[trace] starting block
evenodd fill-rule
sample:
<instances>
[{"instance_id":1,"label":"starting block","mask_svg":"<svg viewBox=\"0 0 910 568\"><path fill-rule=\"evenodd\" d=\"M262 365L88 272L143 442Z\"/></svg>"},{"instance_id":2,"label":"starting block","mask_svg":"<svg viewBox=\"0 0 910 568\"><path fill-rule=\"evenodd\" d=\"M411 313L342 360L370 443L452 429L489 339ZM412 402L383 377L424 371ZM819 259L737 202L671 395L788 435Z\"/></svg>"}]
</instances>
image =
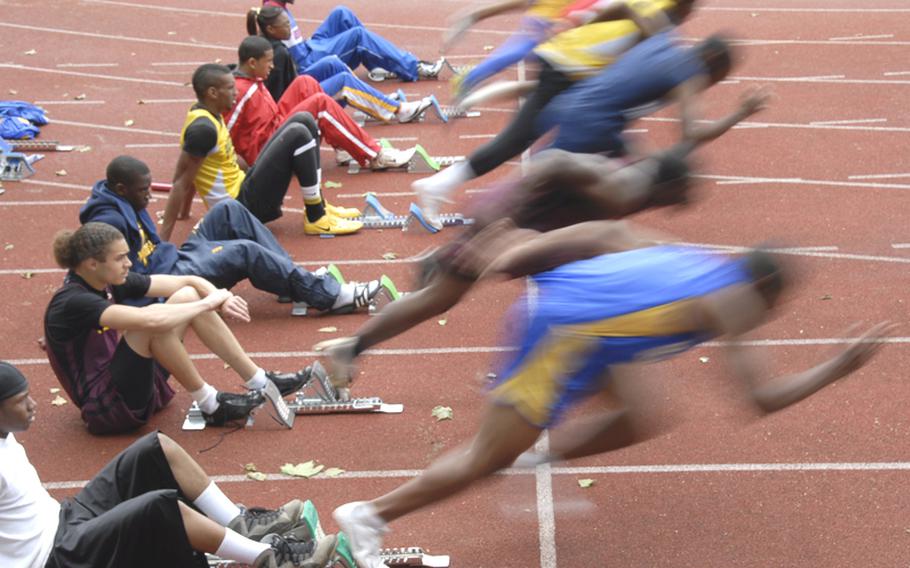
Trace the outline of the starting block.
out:
<instances>
[{"instance_id":1,"label":"starting block","mask_svg":"<svg viewBox=\"0 0 910 568\"><path fill-rule=\"evenodd\" d=\"M363 210L363 216L357 220L363 221L364 228L373 229L400 228L406 232L415 222L431 233L435 233L439 230L430 225L419 206L415 203L410 204L408 215L395 215L384 207L374 193L367 193L366 198L366 205ZM443 226L471 225L474 219L466 218L461 214L443 214L439 216Z\"/></svg>"},{"instance_id":2,"label":"starting block","mask_svg":"<svg viewBox=\"0 0 910 568\"><path fill-rule=\"evenodd\" d=\"M11 145L13 150L20 152L71 152L75 150L81 150L87 146L65 145L57 141L40 140L11 140L7 142Z\"/></svg>"},{"instance_id":3,"label":"starting block","mask_svg":"<svg viewBox=\"0 0 910 568\"><path fill-rule=\"evenodd\" d=\"M450 105L441 105L435 95L430 95L431 106L424 111L414 122L423 122L429 114L433 114L441 121L445 123L454 118L475 118L481 116L480 111L464 109L458 106ZM394 124L394 121L381 121L361 111L358 110L353 113L353 119L359 126L364 127L367 123L388 124ZM404 97L398 100L405 101ZM403 97L403 92L402 94L397 96Z\"/></svg>"},{"instance_id":4,"label":"starting block","mask_svg":"<svg viewBox=\"0 0 910 568\"><path fill-rule=\"evenodd\" d=\"M35 173L32 163L42 158L42 155L38 155L28 156L21 152L14 150L15 146L10 142L0 139L0 181L19 181L31 176Z\"/></svg>"},{"instance_id":5,"label":"starting block","mask_svg":"<svg viewBox=\"0 0 910 568\"><path fill-rule=\"evenodd\" d=\"M273 405L280 421L289 429L293 424L293 416L303 414L371 413L399 414L403 412L404 404L393 404L385 403L378 397L357 398L348 400L343 400L338 391L332 384L324 367L317 360L310 368L310 376L308 381L295 395L294 399L288 404L277 394L280 405L267 391L272 389L277 393L277 387L269 381L264 394ZM206 426L201 410L194 402L186 416L182 430L204 430ZM247 420L246 427L252 427L255 421L252 414ZM283 405L285 409L284 413L279 407Z\"/></svg>"},{"instance_id":6,"label":"starting block","mask_svg":"<svg viewBox=\"0 0 910 568\"><path fill-rule=\"evenodd\" d=\"M269 380L265 388L262 389L262 393L265 398L272 406L276 420L290 430L293 425L295 414L289 407L282 397L276 385ZM206 426L205 419L200 408L195 401L189 409L185 418L182 429L188 431L204 430ZM247 417L246 427L252 427L254 420L253 414Z\"/></svg>"},{"instance_id":7,"label":"starting block","mask_svg":"<svg viewBox=\"0 0 910 568\"><path fill-rule=\"evenodd\" d=\"M381 171L406 171L407 173L426 174L436 173L443 168L465 160L465 156L432 156L418 143L414 148L414 153L409 161L403 166L399 168L391 168ZM365 171L370 172L370 169L363 169L355 160L351 160L348 165L347 173L353 175ZM387 140L381 139L380 144L387 147L390 145Z\"/></svg>"}]
</instances>

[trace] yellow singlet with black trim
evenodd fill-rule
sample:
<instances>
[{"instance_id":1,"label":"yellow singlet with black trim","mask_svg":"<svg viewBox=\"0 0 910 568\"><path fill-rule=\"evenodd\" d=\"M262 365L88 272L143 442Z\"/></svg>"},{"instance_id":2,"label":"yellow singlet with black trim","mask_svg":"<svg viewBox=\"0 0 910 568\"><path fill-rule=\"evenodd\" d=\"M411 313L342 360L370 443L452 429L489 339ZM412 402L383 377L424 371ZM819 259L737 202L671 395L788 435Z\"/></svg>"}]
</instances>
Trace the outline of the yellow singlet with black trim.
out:
<instances>
[{"instance_id":1,"label":"yellow singlet with black trim","mask_svg":"<svg viewBox=\"0 0 910 568\"><path fill-rule=\"evenodd\" d=\"M208 207L228 198L236 198L239 193L241 184L245 178L245 174L238 165L236 155L229 132L221 117L216 117L210 112L203 108L194 108L189 111L181 132L180 143L183 146L187 128L198 118L204 118L210 121L217 130L217 143L205 158L194 180L195 189Z\"/></svg>"},{"instance_id":2,"label":"yellow singlet with black trim","mask_svg":"<svg viewBox=\"0 0 910 568\"><path fill-rule=\"evenodd\" d=\"M566 8L574 2L574 0L536 0L526 11L527 15L550 20L559 20Z\"/></svg>"}]
</instances>

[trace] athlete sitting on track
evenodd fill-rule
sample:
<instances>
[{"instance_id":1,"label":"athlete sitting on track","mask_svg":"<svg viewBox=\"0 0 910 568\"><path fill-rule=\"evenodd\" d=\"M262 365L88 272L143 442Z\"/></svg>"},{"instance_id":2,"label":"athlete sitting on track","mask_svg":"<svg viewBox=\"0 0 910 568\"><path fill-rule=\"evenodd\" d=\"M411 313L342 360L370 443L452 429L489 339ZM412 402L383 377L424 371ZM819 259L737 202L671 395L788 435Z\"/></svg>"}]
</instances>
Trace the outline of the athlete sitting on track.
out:
<instances>
[{"instance_id":1,"label":"athlete sitting on track","mask_svg":"<svg viewBox=\"0 0 910 568\"><path fill-rule=\"evenodd\" d=\"M760 367L739 338L765 321L785 286L787 276L771 255L757 250L737 260L686 247L648 245L619 222L592 222L538 235L501 222L488 228L476 252L481 256L495 258L485 271L513 278L534 274L537 292L533 302L519 301L512 311L521 335L491 390L479 431L471 441L433 463L421 476L372 501L347 503L333 513L341 529L350 537L354 556L361 568L382 568L378 554L388 522L451 496L512 463L533 446L541 433L557 425L565 412L586 398L609 389L627 404L627 408L568 424L567 446L553 448L548 456L528 454L523 461L533 463L582 457L625 447L655 434L640 418L648 393L640 391L634 399L644 404L637 408L623 389L641 390L635 377L619 373L615 366L646 362L675 355L711 338L726 337L731 366L749 388L752 400L763 412L773 412L797 402L861 367L875 352L892 327L886 323L877 324L830 359L806 371L764 382Z\"/></svg>"},{"instance_id":2,"label":"athlete sitting on track","mask_svg":"<svg viewBox=\"0 0 910 568\"><path fill-rule=\"evenodd\" d=\"M247 13L247 30L250 35L256 35L257 24L261 36L270 42L274 53L273 68L264 83L275 100L279 100L299 75L311 77L318 81L323 91L341 104L349 104L377 120L385 122L396 120L400 123L407 123L418 119L432 104L432 97L427 97L409 102L394 100L359 79L337 55L329 55L304 68L298 68L290 54L285 43L291 36L288 12L276 6L267 6L259 10L253 9Z\"/></svg>"},{"instance_id":3,"label":"athlete sitting on track","mask_svg":"<svg viewBox=\"0 0 910 568\"><path fill-rule=\"evenodd\" d=\"M261 150L287 117L303 111L315 117L324 141L334 148L345 152L362 166L377 170L405 166L414 153L383 147L349 117L336 101L323 92L318 82L311 77L303 75L296 78L277 103L262 83L272 67L273 49L268 40L259 36L248 36L240 45L238 52L240 64L233 74L237 88L237 101L231 110L223 115L237 153L248 165L254 165Z\"/></svg>"},{"instance_id":4,"label":"athlete sitting on track","mask_svg":"<svg viewBox=\"0 0 910 568\"><path fill-rule=\"evenodd\" d=\"M379 281L340 284L332 276L311 273L296 264L267 228L236 200L224 200L211 208L193 230L183 245L177 248L174 244L160 240L156 226L147 210L152 176L146 164L131 156L119 156L107 166L106 179L96 183L89 199L80 211L80 223L104 222L119 230L128 244L132 271L145 275L160 274L201 276L219 288L230 289L246 278L257 288L298 303L303 302L314 309L339 313L352 313L367 306L381 288ZM146 305L155 299L143 299L132 305Z\"/></svg>"},{"instance_id":5,"label":"athlete sitting on track","mask_svg":"<svg viewBox=\"0 0 910 568\"><path fill-rule=\"evenodd\" d=\"M130 271L129 248L120 231L105 223L87 223L75 231L61 231L54 240L54 256L59 266L68 270L63 286L56 291L45 310L44 327L47 356L59 381L79 409L90 432L97 434L122 432L141 427L175 395L166 380L171 373L199 405L208 424L217 425L246 418L266 400L261 391L271 380L285 396L301 389L309 376L304 372L285 374L264 371L249 358L216 310L245 322L250 320L246 301L196 276L143 275ZM220 392L206 382L192 362L182 341L189 326L205 345L242 379L249 390L245 395ZM122 301L144 297L168 298L165 303L155 303L141 308L123 305Z\"/></svg>"},{"instance_id":6,"label":"athlete sitting on track","mask_svg":"<svg viewBox=\"0 0 910 568\"><path fill-rule=\"evenodd\" d=\"M0 521L0 565L10 568L95 568L102 566L140 568L207 566L202 551L258 568L324 567L336 547L334 534L315 542L302 518L303 504L295 499L277 510L247 509L232 502L182 447L165 435L155 431L140 438L113 459L73 498L58 502L48 494L14 433L26 432L35 418L36 403L30 395L28 382L19 370L6 362L0 362Z\"/></svg>"},{"instance_id":7,"label":"athlete sitting on track","mask_svg":"<svg viewBox=\"0 0 910 568\"><path fill-rule=\"evenodd\" d=\"M321 176L318 127L312 116L305 113L298 113L288 118L269 140L259 155L256 166L248 167L236 154L222 115L230 111L236 100L235 81L229 68L216 64L204 64L194 72L192 82L198 101L188 112L181 134L181 151L175 170L173 186L168 198L160 233L165 240L170 240L176 219L188 217L194 194L199 193L208 208L225 199L236 199L264 224L281 217L282 205L292 177L296 177L302 190L305 205L304 232L308 234L346 234L358 231L363 224L349 218L359 216L360 211L326 205L321 194Z\"/></svg>"},{"instance_id":8,"label":"athlete sitting on track","mask_svg":"<svg viewBox=\"0 0 910 568\"><path fill-rule=\"evenodd\" d=\"M338 56L351 70L363 65L371 71L381 69L392 73L400 79L406 81L415 81L420 78L436 78L442 69L445 60L441 58L435 62L420 61L412 54L398 48L385 38L367 29L352 11L343 5L335 6L309 39L304 39L288 6L294 0L263 0L263 6L277 6L284 10L289 19L290 35L285 42L299 69L306 74L309 67L327 57Z\"/></svg>"},{"instance_id":9,"label":"athlete sitting on track","mask_svg":"<svg viewBox=\"0 0 910 568\"><path fill-rule=\"evenodd\" d=\"M434 278L425 278L425 286L386 306L377 317L372 318L351 337L335 339L320 343L315 349L325 351L330 360L330 371L333 379L341 386L352 378L354 361L363 351L410 329L418 324L455 306L477 281L483 267L462 266L459 260L462 250L471 248L471 242L484 227L501 218L511 218L519 227L548 231L584 221L624 217L648 208L686 202L688 187L688 168L685 156L688 146L681 146L622 168L614 161L601 156L573 154L554 150L540 153L531 162L527 174L517 181L505 184L477 203L474 224L467 227L451 242L437 251L426 261L426 266L436 266Z\"/></svg>"}]
</instances>

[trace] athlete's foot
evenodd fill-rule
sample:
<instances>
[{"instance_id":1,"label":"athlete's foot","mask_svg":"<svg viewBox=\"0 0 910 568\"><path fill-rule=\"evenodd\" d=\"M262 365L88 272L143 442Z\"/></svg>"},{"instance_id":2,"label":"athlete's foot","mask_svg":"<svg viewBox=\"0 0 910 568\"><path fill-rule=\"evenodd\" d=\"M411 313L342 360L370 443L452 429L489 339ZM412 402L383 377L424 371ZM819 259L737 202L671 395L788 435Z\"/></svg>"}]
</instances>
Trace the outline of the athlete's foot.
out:
<instances>
[{"instance_id":1,"label":"athlete's foot","mask_svg":"<svg viewBox=\"0 0 910 568\"><path fill-rule=\"evenodd\" d=\"M401 103L396 114L399 123L408 123L418 119L424 114L424 112L432 106L433 102L432 98L428 96L416 101L406 102Z\"/></svg>"},{"instance_id":2,"label":"athlete's foot","mask_svg":"<svg viewBox=\"0 0 910 568\"><path fill-rule=\"evenodd\" d=\"M333 516L341 529L350 539L352 553L359 568L386 568L386 564L382 561L379 553L382 546L382 537L388 530L386 523L377 514L373 505L367 502L352 502L339 507L334 511Z\"/></svg>"},{"instance_id":3,"label":"athlete's foot","mask_svg":"<svg viewBox=\"0 0 910 568\"><path fill-rule=\"evenodd\" d=\"M449 197L450 191L446 188L432 182L430 177L418 180L412 183L412 189L417 195L419 205L424 215L426 222L437 230L441 230L443 225L439 215L443 204L452 202Z\"/></svg>"},{"instance_id":4,"label":"athlete's foot","mask_svg":"<svg viewBox=\"0 0 910 568\"><path fill-rule=\"evenodd\" d=\"M420 79L433 79L437 78L442 69L446 61L444 57L440 57L437 61L433 62L429 61L419 61L417 67L417 74Z\"/></svg>"},{"instance_id":5,"label":"athlete's foot","mask_svg":"<svg viewBox=\"0 0 910 568\"><path fill-rule=\"evenodd\" d=\"M371 162L370 168L375 171L403 167L407 165L416 151L416 147L406 150L400 150L393 148L382 147L379 153Z\"/></svg>"},{"instance_id":6,"label":"athlete's foot","mask_svg":"<svg viewBox=\"0 0 910 568\"><path fill-rule=\"evenodd\" d=\"M325 209L327 214L334 217L345 219L355 219L362 216L362 214L360 210L356 208L349 208L335 205L325 202Z\"/></svg>"},{"instance_id":7,"label":"athlete's foot","mask_svg":"<svg viewBox=\"0 0 910 568\"><path fill-rule=\"evenodd\" d=\"M333 314L348 314L362 309L366 309L376 296L382 289L382 284L380 280L373 280L366 282L347 282L342 285L341 289L334 305L330 308L329 312Z\"/></svg>"},{"instance_id":8,"label":"athlete's foot","mask_svg":"<svg viewBox=\"0 0 910 568\"><path fill-rule=\"evenodd\" d=\"M355 233L361 229L363 225L362 222L341 218L326 214L316 221L311 222L306 218L304 228L305 235L339 235Z\"/></svg>"}]
</instances>

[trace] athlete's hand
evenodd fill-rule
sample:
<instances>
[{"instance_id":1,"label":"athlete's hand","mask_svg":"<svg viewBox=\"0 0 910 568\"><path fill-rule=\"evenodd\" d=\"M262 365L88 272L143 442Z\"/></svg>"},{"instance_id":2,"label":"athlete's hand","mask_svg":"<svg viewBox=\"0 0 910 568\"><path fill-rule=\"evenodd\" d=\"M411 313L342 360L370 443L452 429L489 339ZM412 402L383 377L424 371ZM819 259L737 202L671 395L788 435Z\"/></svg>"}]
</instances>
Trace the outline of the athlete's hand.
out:
<instances>
[{"instance_id":1,"label":"athlete's hand","mask_svg":"<svg viewBox=\"0 0 910 568\"><path fill-rule=\"evenodd\" d=\"M832 374L838 377L843 377L859 369L871 359L881 348L884 344L883 340L891 335L898 325L885 320L868 329L864 334L848 343L846 348L834 357L835 365ZM848 333L858 326L853 325Z\"/></svg>"},{"instance_id":2,"label":"athlete's hand","mask_svg":"<svg viewBox=\"0 0 910 568\"><path fill-rule=\"evenodd\" d=\"M742 94L740 106L741 111L744 115L744 118L750 116L767 108L772 97L772 93L769 88L765 86L751 88Z\"/></svg>"},{"instance_id":3,"label":"athlete's hand","mask_svg":"<svg viewBox=\"0 0 910 568\"><path fill-rule=\"evenodd\" d=\"M230 295L232 296L222 303L220 309L221 313L246 323L251 321L248 304L242 297L235 295Z\"/></svg>"},{"instance_id":4,"label":"athlete's hand","mask_svg":"<svg viewBox=\"0 0 910 568\"><path fill-rule=\"evenodd\" d=\"M446 31L444 32L442 45L439 53L444 54L449 51L456 41L460 39L463 34L477 22L472 14L457 16L452 19Z\"/></svg>"}]
</instances>

